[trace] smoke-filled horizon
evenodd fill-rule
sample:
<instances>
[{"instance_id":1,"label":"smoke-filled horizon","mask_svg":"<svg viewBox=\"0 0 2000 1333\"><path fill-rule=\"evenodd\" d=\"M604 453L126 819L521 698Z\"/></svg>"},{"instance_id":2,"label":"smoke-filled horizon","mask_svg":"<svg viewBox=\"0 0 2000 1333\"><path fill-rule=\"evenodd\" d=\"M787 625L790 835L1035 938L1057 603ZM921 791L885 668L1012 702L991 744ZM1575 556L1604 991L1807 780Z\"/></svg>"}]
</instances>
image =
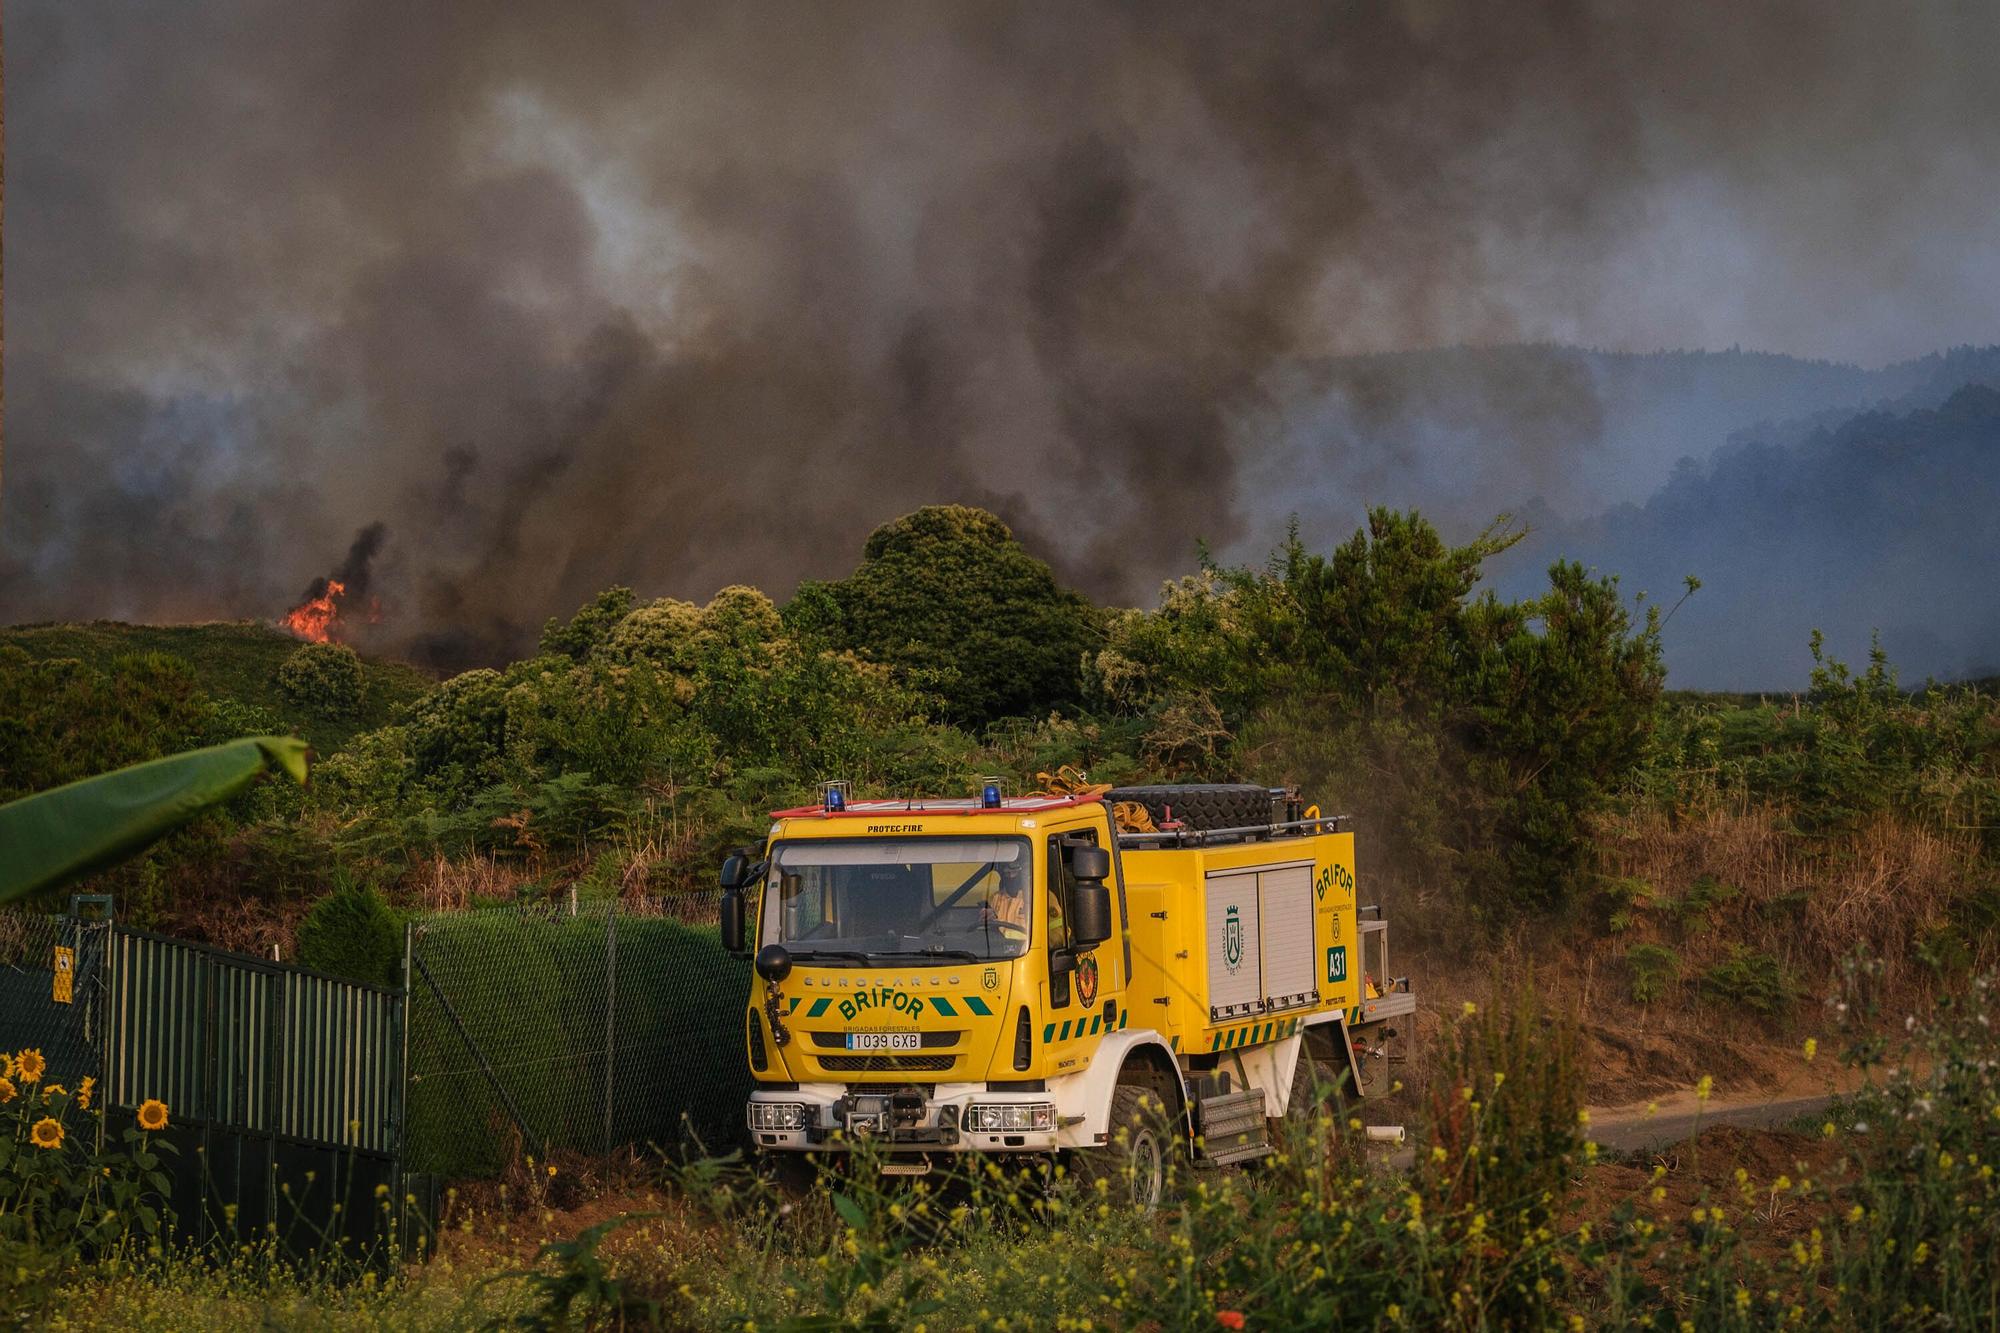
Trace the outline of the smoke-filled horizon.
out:
<instances>
[{"instance_id":1,"label":"smoke-filled horizon","mask_svg":"<svg viewBox=\"0 0 2000 1333\"><path fill-rule=\"evenodd\" d=\"M1398 375L1326 373L1334 358L1413 347L1555 341L1628 349L1745 345L1876 366L1952 344L1999 342L2000 91L1987 68L2000 16L1986 7L1534 5L718 5L410 6L163 1L24 5L12 13L9 470L0 505L0 618L273 616L340 567L358 533L383 525L366 570L395 643L458 664L521 651L541 622L613 582L678 596L843 574L874 525L928 501L986 504L1095 597L1142 603L1196 548L1260 552L1293 509L1340 536L1369 502L1411 503L1463 524L1534 499L1576 515L1651 493L1678 457L1720 444L1667 429L1609 437L1616 388L1557 359L1488 392L1476 435L1408 427L1431 416Z\"/></svg>"}]
</instances>

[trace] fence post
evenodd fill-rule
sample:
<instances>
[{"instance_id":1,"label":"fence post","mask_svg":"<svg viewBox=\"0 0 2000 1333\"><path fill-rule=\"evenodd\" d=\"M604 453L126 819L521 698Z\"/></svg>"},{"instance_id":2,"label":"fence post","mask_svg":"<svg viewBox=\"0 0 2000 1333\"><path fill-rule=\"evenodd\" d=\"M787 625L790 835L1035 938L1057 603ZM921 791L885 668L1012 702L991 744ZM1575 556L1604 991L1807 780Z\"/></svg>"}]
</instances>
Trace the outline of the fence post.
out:
<instances>
[{"instance_id":1,"label":"fence post","mask_svg":"<svg viewBox=\"0 0 2000 1333\"><path fill-rule=\"evenodd\" d=\"M607 914L607 952L606 1051L604 1124L605 1128L604 1153L608 1158L613 1148L613 1118L616 1056L615 1025L617 1006L616 966L617 962L617 900L612 898Z\"/></svg>"}]
</instances>

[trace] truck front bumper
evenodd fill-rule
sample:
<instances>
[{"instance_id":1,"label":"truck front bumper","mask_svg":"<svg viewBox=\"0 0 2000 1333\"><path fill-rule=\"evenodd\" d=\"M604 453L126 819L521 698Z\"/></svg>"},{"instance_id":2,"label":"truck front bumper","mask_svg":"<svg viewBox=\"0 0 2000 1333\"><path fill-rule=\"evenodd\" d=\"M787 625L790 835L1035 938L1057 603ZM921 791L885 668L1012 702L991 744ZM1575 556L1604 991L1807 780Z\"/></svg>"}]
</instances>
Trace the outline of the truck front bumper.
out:
<instances>
[{"instance_id":1,"label":"truck front bumper","mask_svg":"<svg viewBox=\"0 0 2000 1333\"><path fill-rule=\"evenodd\" d=\"M1047 1152L1055 1149L1062 1122L1054 1099L1045 1092L990 1091L982 1084L940 1084L928 1095L915 1088L815 1084L793 1090L754 1091L745 1110L752 1143L761 1149L775 1151L847 1151L858 1141L870 1141L891 1152Z\"/></svg>"}]
</instances>

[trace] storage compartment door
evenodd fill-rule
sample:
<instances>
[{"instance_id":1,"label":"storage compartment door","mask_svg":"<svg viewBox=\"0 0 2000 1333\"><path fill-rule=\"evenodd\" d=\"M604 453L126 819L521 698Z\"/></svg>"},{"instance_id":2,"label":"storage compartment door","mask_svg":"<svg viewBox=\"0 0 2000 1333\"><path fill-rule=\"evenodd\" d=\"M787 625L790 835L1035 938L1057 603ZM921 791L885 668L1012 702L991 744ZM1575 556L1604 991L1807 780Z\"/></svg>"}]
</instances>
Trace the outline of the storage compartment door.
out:
<instances>
[{"instance_id":1,"label":"storage compartment door","mask_svg":"<svg viewBox=\"0 0 2000 1333\"><path fill-rule=\"evenodd\" d=\"M1264 1011L1264 991L1259 961L1260 943L1258 874L1251 872L1209 875L1206 879L1205 939L1210 1022Z\"/></svg>"},{"instance_id":2,"label":"storage compartment door","mask_svg":"<svg viewBox=\"0 0 2000 1333\"><path fill-rule=\"evenodd\" d=\"M1311 866L1299 865L1263 871L1258 875L1263 995L1270 1009L1284 1009L1316 1004L1318 996L1314 933L1315 921Z\"/></svg>"}]
</instances>

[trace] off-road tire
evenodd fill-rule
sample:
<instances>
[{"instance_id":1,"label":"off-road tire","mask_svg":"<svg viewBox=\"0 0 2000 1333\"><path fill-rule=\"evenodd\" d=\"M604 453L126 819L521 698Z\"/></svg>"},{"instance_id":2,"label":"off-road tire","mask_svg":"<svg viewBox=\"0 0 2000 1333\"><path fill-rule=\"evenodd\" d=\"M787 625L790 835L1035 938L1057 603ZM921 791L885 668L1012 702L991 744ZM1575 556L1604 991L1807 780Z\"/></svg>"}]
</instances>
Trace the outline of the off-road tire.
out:
<instances>
[{"instance_id":1,"label":"off-road tire","mask_svg":"<svg viewBox=\"0 0 2000 1333\"><path fill-rule=\"evenodd\" d=\"M1309 1029L1300 1043L1291 1089L1284 1116L1272 1121L1274 1129L1281 1123L1303 1128L1311 1126L1322 1109L1335 1118L1341 1117L1357 1096L1344 1056L1325 1035L1327 1029Z\"/></svg>"},{"instance_id":2,"label":"off-road tire","mask_svg":"<svg viewBox=\"0 0 2000 1333\"><path fill-rule=\"evenodd\" d=\"M1146 808L1157 827L1170 817L1195 831L1268 826L1274 819L1274 801L1269 788L1247 784L1187 784L1183 785L1155 785L1115 788L1103 797L1107 803L1126 801L1139 803Z\"/></svg>"},{"instance_id":3,"label":"off-road tire","mask_svg":"<svg viewBox=\"0 0 2000 1333\"><path fill-rule=\"evenodd\" d=\"M1075 1174L1086 1189L1097 1193L1099 1180L1105 1181L1104 1192L1109 1201L1150 1213L1165 1199L1175 1142L1169 1129L1169 1114L1152 1088L1124 1083L1116 1087L1110 1111L1107 1143L1102 1147L1077 1151L1073 1158Z\"/></svg>"}]
</instances>

